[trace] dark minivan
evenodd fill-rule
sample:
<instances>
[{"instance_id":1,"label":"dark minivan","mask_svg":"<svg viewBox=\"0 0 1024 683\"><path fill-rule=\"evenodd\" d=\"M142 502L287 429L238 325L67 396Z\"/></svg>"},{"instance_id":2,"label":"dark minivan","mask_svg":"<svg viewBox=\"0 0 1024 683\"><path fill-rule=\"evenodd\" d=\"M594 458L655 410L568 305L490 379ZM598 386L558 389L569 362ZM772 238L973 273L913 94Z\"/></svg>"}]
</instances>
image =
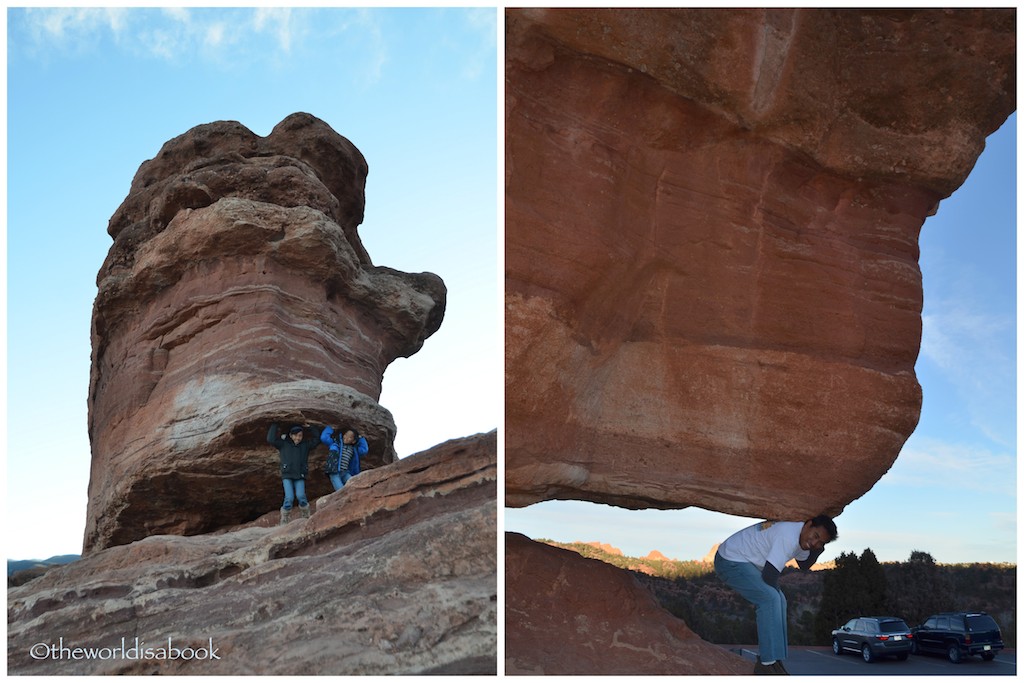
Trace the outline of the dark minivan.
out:
<instances>
[{"instance_id":1,"label":"dark minivan","mask_svg":"<svg viewBox=\"0 0 1024 683\"><path fill-rule=\"evenodd\" d=\"M985 661L991 661L1004 646L999 627L991 616L984 613L953 612L934 615L925 620L923 624L913 629L912 652L918 654L927 652L944 654L953 663L960 663L965 656L980 655Z\"/></svg>"}]
</instances>

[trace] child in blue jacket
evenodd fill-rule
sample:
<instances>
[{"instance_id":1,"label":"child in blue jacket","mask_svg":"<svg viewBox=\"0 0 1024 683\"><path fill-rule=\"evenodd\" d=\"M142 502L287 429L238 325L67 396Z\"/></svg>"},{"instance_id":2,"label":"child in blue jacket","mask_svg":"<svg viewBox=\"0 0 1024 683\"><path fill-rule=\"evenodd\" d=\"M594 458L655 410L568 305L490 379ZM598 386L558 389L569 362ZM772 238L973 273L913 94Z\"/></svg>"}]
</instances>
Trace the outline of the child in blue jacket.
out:
<instances>
[{"instance_id":1,"label":"child in blue jacket","mask_svg":"<svg viewBox=\"0 0 1024 683\"><path fill-rule=\"evenodd\" d=\"M321 442L329 446L329 452L324 470L329 477L335 491L339 490L353 476L357 475L360 471L360 457L368 453L368 445L365 439L353 429L349 428L342 429L340 442L335 436L334 427L326 426L320 436Z\"/></svg>"}]
</instances>

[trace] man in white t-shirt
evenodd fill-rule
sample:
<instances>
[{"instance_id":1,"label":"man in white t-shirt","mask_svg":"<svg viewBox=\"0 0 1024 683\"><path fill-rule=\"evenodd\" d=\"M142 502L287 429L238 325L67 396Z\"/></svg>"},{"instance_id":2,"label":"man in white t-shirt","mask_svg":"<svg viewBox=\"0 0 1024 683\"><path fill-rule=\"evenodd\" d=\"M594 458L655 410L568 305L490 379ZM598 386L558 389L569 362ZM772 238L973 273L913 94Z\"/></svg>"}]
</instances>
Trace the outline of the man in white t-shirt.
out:
<instances>
[{"instance_id":1,"label":"man in white t-shirt","mask_svg":"<svg viewBox=\"0 0 1024 683\"><path fill-rule=\"evenodd\" d=\"M808 570L820 556L825 544L837 539L836 525L829 516L820 515L804 522L765 521L750 526L732 535L719 546L714 562L716 572L723 581L755 605L759 652L759 657L754 669L754 674L788 674L782 663L788 653L787 610L786 598L778 586L778 579L788 560L795 559L801 570Z\"/></svg>"}]
</instances>

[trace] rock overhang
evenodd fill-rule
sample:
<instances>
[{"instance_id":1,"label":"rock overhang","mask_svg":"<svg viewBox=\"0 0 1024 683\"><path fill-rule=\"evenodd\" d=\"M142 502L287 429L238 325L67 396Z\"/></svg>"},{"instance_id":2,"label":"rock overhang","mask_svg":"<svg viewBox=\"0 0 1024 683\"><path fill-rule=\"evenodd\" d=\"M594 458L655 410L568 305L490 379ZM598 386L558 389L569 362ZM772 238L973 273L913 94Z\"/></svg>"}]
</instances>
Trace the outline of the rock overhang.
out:
<instances>
[{"instance_id":1,"label":"rock overhang","mask_svg":"<svg viewBox=\"0 0 1024 683\"><path fill-rule=\"evenodd\" d=\"M886 473L918 421L922 396L913 370L920 344L922 295L917 240L922 223L968 174L985 140L1014 109L1015 11L645 10L529 9L507 10L506 112L506 504L520 506L548 499L582 499L628 507L702 507L744 516L799 519L826 511L836 515ZM900 54L910 69L893 67Z\"/></svg>"}]
</instances>

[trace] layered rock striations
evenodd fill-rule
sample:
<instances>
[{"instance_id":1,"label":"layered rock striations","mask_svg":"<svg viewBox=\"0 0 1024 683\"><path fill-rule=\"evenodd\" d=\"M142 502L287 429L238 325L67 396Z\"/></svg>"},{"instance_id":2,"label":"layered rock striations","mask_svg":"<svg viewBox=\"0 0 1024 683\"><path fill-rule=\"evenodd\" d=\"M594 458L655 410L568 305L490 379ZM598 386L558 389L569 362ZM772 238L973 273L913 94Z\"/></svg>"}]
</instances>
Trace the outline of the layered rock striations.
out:
<instances>
[{"instance_id":1,"label":"layered rock striations","mask_svg":"<svg viewBox=\"0 0 1024 683\"><path fill-rule=\"evenodd\" d=\"M1015 108L1015 10L518 10L506 11L506 503L517 507L548 499L583 499L633 508L700 507L748 517L800 519L823 512L837 514L886 473L919 419L922 393L913 370L920 346L922 297L918 237L923 221L966 177L990 135Z\"/></svg>"},{"instance_id":2,"label":"layered rock striations","mask_svg":"<svg viewBox=\"0 0 1024 683\"><path fill-rule=\"evenodd\" d=\"M312 517L276 527L272 514L237 530L192 536L158 535L101 550L8 591L8 674L236 675L241 674L296 675L496 674L497 668L496 501L497 489L497 433L492 432L452 441L355 476L342 490L317 500Z\"/></svg>"},{"instance_id":3,"label":"layered rock striations","mask_svg":"<svg viewBox=\"0 0 1024 683\"><path fill-rule=\"evenodd\" d=\"M373 265L356 231L363 218L367 162L353 144L314 116L294 113L261 138L234 121L201 125L166 143L155 158L143 163L107 230L115 240L98 275L92 327L93 356L88 405L92 459L85 553L155 534L195 534L245 522L279 506L282 496L277 470L277 452L264 441L271 422L350 425L366 436L371 448L363 464L372 467L395 461L393 417L378 402L383 374L390 361L415 353L442 322L446 293L442 279L431 273L409 274ZM310 476L308 493L312 499L331 490L325 476ZM310 469L315 475L327 449L312 454Z\"/></svg>"}]
</instances>

